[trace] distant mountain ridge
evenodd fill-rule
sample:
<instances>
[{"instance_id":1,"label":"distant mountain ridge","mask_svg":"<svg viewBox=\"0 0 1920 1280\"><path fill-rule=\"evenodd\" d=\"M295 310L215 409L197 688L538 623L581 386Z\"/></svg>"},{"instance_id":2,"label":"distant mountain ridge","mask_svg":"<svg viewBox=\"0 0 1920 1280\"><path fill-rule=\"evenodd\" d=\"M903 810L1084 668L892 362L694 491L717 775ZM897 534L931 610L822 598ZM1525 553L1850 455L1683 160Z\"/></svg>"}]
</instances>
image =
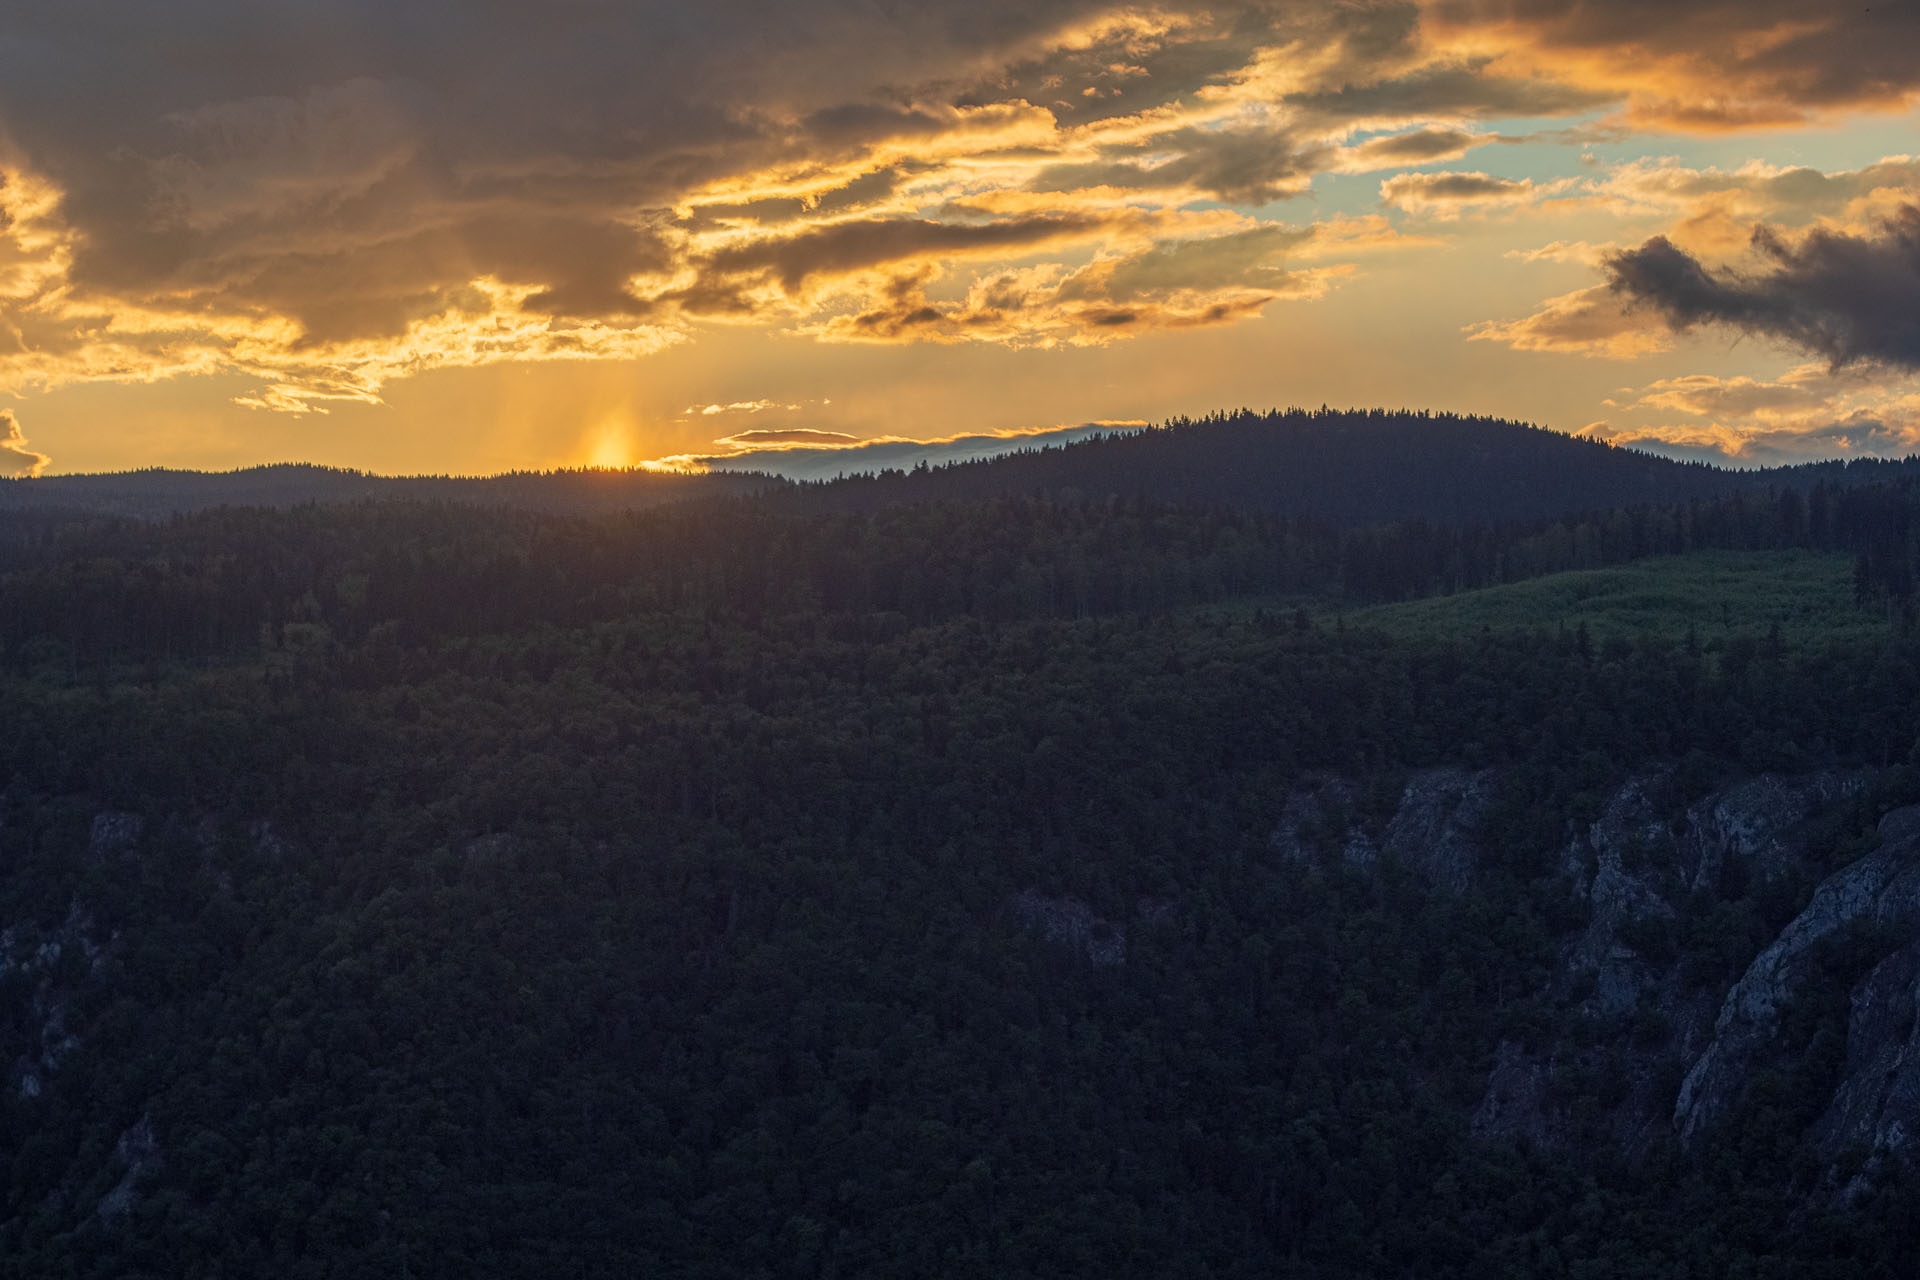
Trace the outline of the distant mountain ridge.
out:
<instances>
[{"instance_id":1,"label":"distant mountain ridge","mask_svg":"<svg viewBox=\"0 0 1920 1280\"><path fill-rule=\"evenodd\" d=\"M76 510L151 519L222 506L271 507L393 499L459 502L581 514L646 507L693 498L755 493L779 481L758 473L681 474L649 471L573 470L509 473L488 477L424 476L392 477L312 464L282 463L222 472L163 469L44 477L0 482L0 510Z\"/></svg>"},{"instance_id":2,"label":"distant mountain ridge","mask_svg":"<svg viewBox=\"0 0 1920 1280\"><path fill-rule=\"evenodd\" d=\"M1634 505L1664 505L1774 489L1860 483L1920 472L1920 461L1868 458L1743 471L1672 459L1497 418L1396 410L1242 410L952 463L799 482L760 472L663 473L644 470L521 472L489 477L389 477L307 464L281 464L224 473L158 470L0 482L0 510L77 510L150 518L221 506L283 506L392 499L458 502L577 514L641 508L685 500L758 496L802 510L866 511L905 504L1037 495L1138 498L1177 505L1219 506L1360 525L1412 518L1457 525L1540 519Z\"/></svg>"}]
</instances>

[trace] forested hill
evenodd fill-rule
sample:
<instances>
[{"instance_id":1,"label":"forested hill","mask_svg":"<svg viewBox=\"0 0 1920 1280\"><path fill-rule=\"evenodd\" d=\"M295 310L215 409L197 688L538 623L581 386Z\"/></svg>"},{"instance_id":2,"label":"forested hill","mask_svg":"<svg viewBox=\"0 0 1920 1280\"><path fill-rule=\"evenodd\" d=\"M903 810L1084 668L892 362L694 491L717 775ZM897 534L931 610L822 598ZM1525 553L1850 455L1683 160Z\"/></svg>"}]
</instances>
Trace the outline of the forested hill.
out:
<instances>
[{"instance_id":1,"label":"forested hill","mask_svg":"<svg viewBox=\"0 0 1920 1280\"><path fill-rule=\"evenodd\" d=\"M224 508L170 519L0 511L0 1153L0 1280L221 1276L466 1280L946 1277L1220 1280L1907 1279L1920 1239L1920 710L1920 478L1856 484L1842 483L1471 528L1412 519L1363 529L1267 511L1059 493L804 512L752 497L591 516L433 500ZM1230 421L1115 443L1144 453L1242 429Z\"/></svg>"},{"instance_id":2,"label":"forested hill","mask_svg":"<svg viewBox=\"0 0 1920 1280\"><path fill-rule=\"evenodd\" d=\"M906 473L895 471L804 487L787 500L858 510L900 503L1070 492L1090 498L1117 495L1185 505L1218 505L1361 525L1415 517L1443 523L1487 523L1536 519L1643 504L1664 505L1786 486L1798 488L1888 478L1913 470L1915 463L1876 460L1739 471L1670 459L1501 419L1380 409L1340 410L1254 412L1246 410L1172 421L1160 427Z\"/></svg>"},{"instance_id":3,"label":"forested hill","mask_svg":"<svg viewBox=\"0 0 1920 1280\"><path fill-rule=\"evenodd\" d=\"M1157 427L941 466L851 475L823 483L793 483L762 472L718 470L700 475L630 470L519 472L490 477L389 477L330 467L284 464L217 473L162 469L0 481L0 510L76 510L149 519L218 507L278 507L384 499L426 500L582 515L651 507L684 500L757 495L802 511L866 512L913 503L1038 496L1097 499L1113 496L1308 518L1354 527L1411 519L1458 525L1540 520L1632 506L1664 506L1784 488L1849 485L1920 473L1920 460L1865 459L1743 471L1669 459L1506 420L1397 410L1239 411L1172 420Z\"/></svg>"},{"instance_id":4,"label":"forested hill","mask_svg":"<svg viewBox=\"0 0 1920 1280\"><path fill-rule=\"evenodd\" d=\"M225 472L161 469L0 481L0 510L78 510L148 519L224 506L273 507L397 498L515 507L559 513L583 514L646 507L692 498L753 493L775 483L770 476L748 473L678 474L636 470L573 470L510 473L491 477L381 476L353 470L303 464L278 464Z\"/></svg>"}]
</instances>

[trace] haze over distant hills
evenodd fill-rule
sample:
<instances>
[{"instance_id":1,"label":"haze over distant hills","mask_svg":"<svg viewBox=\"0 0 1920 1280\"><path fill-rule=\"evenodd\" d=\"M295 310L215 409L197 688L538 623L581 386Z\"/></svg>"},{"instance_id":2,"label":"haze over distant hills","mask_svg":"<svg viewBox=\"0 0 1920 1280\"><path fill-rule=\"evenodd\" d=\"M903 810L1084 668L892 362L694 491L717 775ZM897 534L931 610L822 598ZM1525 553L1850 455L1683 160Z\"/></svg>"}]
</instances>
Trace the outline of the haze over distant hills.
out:
<instances>
[{"instance_id":1,"label":"haze over distant hills","mask_svg":"<svg viewBox=\"0 0 1920 1280\"><path fill-rule=\"evenodd\" d=\"M0 510L79 510L149 518L225 506L289 507L309 503L337 503L387 499L409 499L504 505L580 513L651 506L692 497L759 491L768 485L769 477L741 474L686 475L648 471L595 471L518 472L489 477L412 476L392 477L310 464L275 464L224 472L160 469L0 481Z\"/></svg>"},{"instance_id":2,"label":"haze over distant hills","mask_svg":"<svg viewBox=\"0 0 1920 1280\"><path fill-rule=\"evenodd\" d=\"M1244 410L1003 452L997 456L800 482L763 472L562 471L479 477L391 477L303 464L283 464L223 473L163 470L16 480L0 484L0 509L66 509L150 518L220 506L285 506L395 498L482 504L576 513L634 509L683 500L780 492L784 501L836 510L866 510L896 504L1043 493L1135 497L1180 504L1221 505L1356 524L1413 517L1452 522L1530 519L1633 504L1681 502L1773 487L1855 482L1913 471L1920 461L1866 458L1742 472L1680 461L1500 419L1401 410L1259 412Z\"/></svg>"}]
</instances>

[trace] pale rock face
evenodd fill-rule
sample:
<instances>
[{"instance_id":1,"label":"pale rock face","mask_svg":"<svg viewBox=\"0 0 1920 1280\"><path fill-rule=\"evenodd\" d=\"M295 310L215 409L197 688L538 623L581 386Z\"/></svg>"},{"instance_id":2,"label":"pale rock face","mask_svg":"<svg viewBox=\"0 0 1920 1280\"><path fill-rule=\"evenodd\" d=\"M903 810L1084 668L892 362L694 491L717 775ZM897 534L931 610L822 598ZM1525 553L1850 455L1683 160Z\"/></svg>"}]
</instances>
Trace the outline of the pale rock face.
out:
<instances>
[{"instance_id":1,"label":"pale rock face","mask_svg":"<svg viewBox=\"0 0 1920 1280\"><path fill-rule=\"evenodd\" d=\"M1546 1120L1552 1072L1549 1064L1532 1058L1519 1044L1504 1040L1496 1049L1494 1066L1489 1076L1486 1092L1471 1118L1471 1131L1480 1138L1517 1135L1536 1145L1546 1145L1550 1140Z\"/></svg>"},{"instance_id":2,"label":"pale rock face","mask_svg":"<svg viewBox=\"0 0 1920 1280\"><path fill-rule=\"evenodd\" d=\"M276 860L287 857L292 850L270 819L260 819L249 825L248 832L254 850L264 857Z\"/></svg>"},{"instance_id":3,"label":"pale rock face","mask_svg":"<svg viewBox=\"0 0 1920 1280\"><path fill-rule=\"evenodd\" d=\"M114 811L103 811L93 815L90 827L89 854L97 859L125 852L138 842L144 831L144 821L138 814Z\"/></svg>"},{"instance_id":4,"label":"pale rock face","mask_svg":"<svg viewBox=\"0 0 1920 1280\"><path fill-rule=\"evenodd\" d=\"M1693 890L1712 890L1730 859L1744 863L1749 873L1764 879L1786 874L1799 851L1789 833L1810 815L1833 806L1859 792L1863 781L1858 773L1831 770L1795 777L1763 775L1737 784L1691 806L1686 813L1685 830L1679 841L1680 864Z\"/></svg>"},{"instance_id":5,"label":"pale rock face","mask_svg":"<svg viewBox=\"0 0 1920 1280\"><path fill-rule=\"evenodd\" d=\"M1683 1141L1691 1141L1726 1114L1737 1097L1757 1054L1776 1034L1783 1009L1799 994L1809 975L1814 946L1856 925L1874 925L1909 936L1920 923L1920 808L1891 812L1881 823L1882 843L1877 849L1829 877L1817 889L1810 903L1753 962L1728 994L1715 1024L1713 1040L1688 1072L1675 1106L1674 1123ZM1850 1034L1850 1055L1857 1049L1867 1056L1877 1056L1878 1050L1854 1044ZM1863 1031L1876 1025L1871 1019L1860 1024Z\"/></svg>"},{"instance_id":6,"label":"pale rock face","mask_svg":"<svg viewBox=\"0 0 1920 1280\"><path fill-rule=\"evenodd\" d=\"M1407 782L1397 812L1387 825L1381 843L1382 855L1413 868L1433 885L1457 893L1467 890L1483 853L1482 837L1485 820L1497 793L1493 770L1473 771L1443 767L1414 774Z\"/></svg>"},{"instance_id":7,"label":"pale rock face","mask_svg":"<svg viewBox=\"0 0 1920 1280\"><path fill-rule=\"evenodd\" d=\"M1022 927L1051 943L1068 948L1098 968L1125 964L1127 943L1124 930L1099 916L1087 903L1072 897L1049 897L1029 888L1016 896L1012 905L1015 917Z\"/></svg>"},{"instance_id":8,"label":"pale rock face","mask_svg":"<svg viewBox=\"0 0 1920 1280\"><path fill-rule=\"evenodd\" d=\"M1584 934L1563 954L1562 967L1570 974L1592 976L1599 1010L1610 1015L1632 1011L1655 978L1632 947L1623 942L1619 932L1636 920L1673 917L1674 911L1647 878L1673 843L1670 825L1659 817L1652 796L1665 777L1653 775L1631 779L1621 787L1585 834L1571 839L1562 855L1562 864L1572 872L1576 895L1585 896L1591 910Z\"/></svg>"},{"instance_id":9,"label":"pale rock face","mask_svg":"<svg viewBox=\"0 0 1920 1280\"><path fill-rule=\"evenodd\" d=\"M99 1202L95 1212L102 1221L111 1222L126 1215L134 1206L140 1181L161 1164L161 1152L148 1117L143 1117L123 1132L117 1140L114 1159L123 1171L120 1181Z\"/></svg>"},{"instance_id":10,"label":"pale rock face","mask_svg":"<svg viewBox=\"0 0 1920 1280\"><path fill-rule=\"evenodd\" d=\"M1877 1167L1891 1157L1912 1158L1915 1121L1920 1115L1920 940L1912 941L1881 961L1853 990L1850 1000L1847 1059L1842 1083L1813 1133L1823 1157L1835 1162L1851 1154L1862 1157L1861 1169L1841 1191L1841 1199L1851 1199L1867 1189Z\"/></svg>"},{"instance_id":11,"label":"pale rock face","mask_svg":"<svg viewBox=\"0 0 1920 1280\"><path fill-rule=\"evenodd\" d=\"M1862 792L1867 774L1836 770L1746 778L1687 805L1677 797L1673 770L1660 767L1629 778L1608 797L1593 821L1571 828L1553 860L1585 920L1565 940L1546 994L1570 1027L1634 1027L1594 1043L1564 1032L1532 1051L1511 1040L1493 1047L1487 1087L1470 1120L1482 1138L1520 1136L1545 1145L1572 1139L1553 1082L1603 1066L1624 1073L1625 1094L1606 1122L1612 1139L1624 1152L1648 1151L1669 1132L1692 1144L1733 1111L1758 1070L1779 1060L1782 1014L1806 989L1816 946L1859 925L1878 927L1888 950L1852 991L1845 1073L1812 1136L1830 1168L1860 1169L1829 1188L1842 1197L1858 1193L1879 1161L1920 1157L1920 806L1883 817L1880 847L1820 883L1806 906L1727 988L1700 985L1675 959L1673 931L1704 897L1729 901L1767 883L1807 882L1819 821ZM1485 821L1500 793L1498 773L1442 767L1409 776L1392 813L1370 819L1359 812L1363 783L1330 775L1309 775L1285 799L1270 844L1281 862L1309 870L1335 865L1362 872L1390 864L1405 866L1438 891L1469 894L1489 861ZM1092 917L1057 906L1047 934L1071 941Z\"/></svg>"},{"instance_id":12,"label":"pale rock face","mask_svg":"<svg viewBox=\"0 0 1920 1280\"><path fill-rule=\"evenodd\" d=\"M1318 861L1320 849L1334 848L1341 863L1357 869L1373 866L1379 853L1373 841L1355 820L1356 795L1346 780L1330 775L1311 775L1285 799L1279 821L1270 839L1271 848L1286 862L1310 865Z\"/></svg>"},{"instance_id":13,"label":"pale rock face","mask_svg":"<svg viewBox=\"0 0 1920 1280\"><path fill-rule=\"evenodd\" d=\"M49 1079L82 1042L68 1023L69 1003L74 993L67 984L72 975L71 957L80 956L88 974L98 973L113 943L96 940L94 920L77 902L60 925L47 933L22 924L0 930L0 974L18 978L19 1004L6 1012L9 1021L23 1033L12 1066L18 1096L31 1101L42 1096Z\"/></svg>"},{"instance_id":14,"label":"pale rock face","mask_svg":"<svg viewBox=\"0 0 1920 1280\"><path fill-rule=\"evenodd\" d=\"M1407 779L1393 814L1385 823L1368 823L1357 816L1358 797L1348 781L1329 775L1312 775L1284 801L1281 816L1269 843L1288 862L1313 865L1329 853L1350 869L1369 869L1384 859L1410 868L1434 886L1458 893L1468 889L1482 851L1482 826L1497 793L1494 771L1439 768L1417 772Z\"/></svg>"}]
</instances>

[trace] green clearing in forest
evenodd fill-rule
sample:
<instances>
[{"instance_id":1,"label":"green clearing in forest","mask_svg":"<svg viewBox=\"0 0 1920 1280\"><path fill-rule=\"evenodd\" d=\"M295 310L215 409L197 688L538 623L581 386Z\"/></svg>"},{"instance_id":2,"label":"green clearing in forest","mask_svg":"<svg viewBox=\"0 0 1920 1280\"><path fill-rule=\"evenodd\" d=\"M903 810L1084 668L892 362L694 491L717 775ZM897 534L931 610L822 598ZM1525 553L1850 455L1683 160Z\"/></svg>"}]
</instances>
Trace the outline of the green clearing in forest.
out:
<instances>
[{"instance_id":1,"label":"green clearing in forest","mask_svg":"<svg viewBox=\"0 0 1920 1280\"><path fill-rule=\"evenodd\" d=\"M1496 587L1369 608L1345 615L1349 623L1417 637L1452 635L1489 628L1496 631L1585 626L1595 639L1649 635L1680 639L1692 628L1701 644L1709 646L1739 636L1763 640L1777 623L1782 639L1795 643L1871 638L1889 626L1883 610L1855 605L1852 561L1847 555L1799 550L1715 551L1647 559L1615 567L1567 572Z\"/></svg>"}]
</instances>

